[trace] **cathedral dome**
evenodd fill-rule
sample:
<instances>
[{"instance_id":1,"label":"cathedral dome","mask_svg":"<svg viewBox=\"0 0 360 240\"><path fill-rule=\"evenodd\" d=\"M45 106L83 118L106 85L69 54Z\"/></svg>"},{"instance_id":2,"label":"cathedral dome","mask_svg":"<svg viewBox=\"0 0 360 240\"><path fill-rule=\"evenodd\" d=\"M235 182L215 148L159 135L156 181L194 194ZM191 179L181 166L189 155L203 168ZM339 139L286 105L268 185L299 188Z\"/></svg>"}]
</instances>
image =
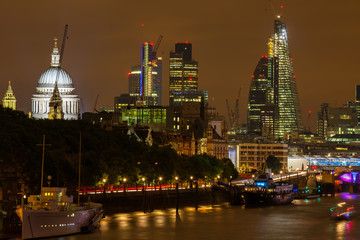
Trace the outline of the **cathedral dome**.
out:
<instances>
[{"instance_id":1,"label":"cathedral dome","mask_svg":"<svg viewBox=\"0 0 360 240\"><path fill-rule=\"evenodd\" d=\"M73 87L72 84L72 80L70 76L64 69L56 67L49 67L41 76L38 82L38 87L50 87L54 88L56 79L59 87Z\"/></svg>"},{"instance_id":2,"label":"cathedral dome","mask_svg":"<svg viewBox=\"0 0 360 240\"><path fill-rule=\"evenodd\" d=\"M38 93L40 93L51 94L53 91L55 87L55 82L57 82L59 90L61 94L67 94L71 93L74 89L70 75L63 69L60 66L60 56L59 51L57 47L57 39L55 39L55 46L54 46L51 58L51 66L43 73L38 81L38 84L36 88Z\"/></svg>"},{"instance_id":3,"label":"cathedral dome","mask_svg":"<svg viewBox=\"0 0 360 240\"><path fill-rule=\"evenodd\" d=\"M57 80L58 86L60 93L71 93L74 89L72 82L72 80L70 76L64 69L56 67L49 67L41 76L38 82L38 84L36 88L39 92L47 93L51 93L54 89L56 80Z\"/></svg>"},{"instance_id":4,"label":"cathedral dome","mask_svg":"<svg viewBox=\"0 0 360 240\"><path fill-rule=\"evenodd\" d=\"M31 116L35 119L48 119L59 118L67 120L74 120L78 119L80 110L79 106L80 100L78 96L74 93L75 89L73 85L73 82L70 76L65 70L61 68L60 54L57 45L57 39L55 38L54 46L51 57L50 67L40 76L36 88L36 93L32 95Z\"/></svg>"}]
</instances>

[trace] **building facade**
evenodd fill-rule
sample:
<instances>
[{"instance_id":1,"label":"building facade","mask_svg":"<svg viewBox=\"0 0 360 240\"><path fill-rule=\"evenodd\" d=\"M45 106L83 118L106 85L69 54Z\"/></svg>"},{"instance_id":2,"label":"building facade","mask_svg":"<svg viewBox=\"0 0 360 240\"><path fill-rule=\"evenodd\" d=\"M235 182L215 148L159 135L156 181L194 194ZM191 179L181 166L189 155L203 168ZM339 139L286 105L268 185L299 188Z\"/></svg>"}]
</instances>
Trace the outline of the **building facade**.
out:
<instances>
[{"instance_id":1,"label":"building facade","mask_svg":"<svg viewBox=\"0 0 360 240\"><path fill-rule=\"evenodd\" d=\"M356 110L351 108L334 108L330 107L328 103L323 103L319 112L318 111L317 132L319 136L326 140L331 137L337 134L359 134L360 130L358 126L358 121L357 117Z\"/></svg>"},{"instance_id":2,"label":"building facade","mask_svg":"<svg viewBox=\"0 0 360 240\"><path fill-rule=\"evenodd\" d=\"M137 65L132 67L130 72L127 73L128 77L128 93L132 96L136 97L138 101L140 98L140 88L141 70L141 65Z\"/></svg>"},{"instance_id":3,"label":"building facade","mask_svg":"<svg viewBox=\"0 0 360 240\"><path fill-rule=\"evenodd\" d=\"M283 137L285 132L299 131L303 131L303 126L302 122L300 105L297 90L295 77L293 69L293 60L291 56L288 41L286 25L278 18L274 23L274 33L268 41L268 55L263 57L259 62L257 67L254 73L250 90L248 110L248 116L249 130L258 133L262 132L261 111L262 106L269 105L273 105L273 117L271 118L273 122L272 130L267 130L272 133L275 140ZM267 70L265 69L267 65Z\"/></svg>"},{"instance_id":4,"label":"building facade","mask_svg":"<svg viewBox=\"0 0 360 240\"><path fill-rule=\"evenodd\" d=\"M64 119L69 120L74 120L79 118L79 104L80 100L78 96L74 94L75 89L73 86L72 80L69 74L62 68L60 68L60 54L57 45L57 39L55 39L53 51L51 57L51 65L41 76L39 80L36 89L36 93L32 97L31 116L35 119L48 119L49 114L50 110L50 100L53 95L56 83L57 83L59 92L62 102L62 110L64 114Z\"/></svg>"},{"instance_id":5,"label":"building facade","mask_svg":"<svg viewBox=\"0 0 360 240\"><path fill-rule=\"evenodd\" d=\"M248 131L252 133L256 133L260 135L262 131L261 112L261 107L265 106L269 102L267 99L267 93L270 85L268 75L268 56L262 56L258 63L256 68L252 76L252 81L251 81L249 97L248 102Z\"/></svg>"},{"instance_id":6,"label":"building facade","mask_svg":"<svg viewBox=\"0 0 360 240\"><path fill-rule=\"evenodd\" d=\"M156 57L156 52L153 51L153 43L145 42L141 46L141 62L140 81L140 85L139 90L140 100L144 106L154 106L161 105L162 101L162 57Z\"/></svg>"},{"instance_id":7,"label":"building facade","mask_svg":"<svg viewBox=\"0 0 360 240\"><path fill-rule=\"evenodd\" d=\"M238 156L237 161L238 159L236 166L243 170L250 170L252 169L261 170L267 158L271 155L279 159L284 169L288 168L287 167L288 149L288 144L269 144L247 143L241 143L237 149L238 153L237 156Z\"/></svg>"},{"instance_id":8,"label":"building facade","mask_svg":"<svg viewBox=\"0 0 360 240\"><path fill-rule=\"evenodd\" d=\"M10 108L14 110L16 110L16 99L12 89L10 81L9 82L8 88L2 100L2 104L4 108Z\"/></svg>"},{"instance_id":9,"label":"building facade","mask_svg":"<svg viewBox=\"0 0 360 240\"><path fill-rule=\"evenodd\" d=\"M175 43L175 52L170 52L169 69L169 99L170 105L181 105L182 102L200 102L202 97L207 101L207 91L199 91L198 86L198 62L192 59L192 44L188 42L183 43Z\"/></svg>"}]
</instances>

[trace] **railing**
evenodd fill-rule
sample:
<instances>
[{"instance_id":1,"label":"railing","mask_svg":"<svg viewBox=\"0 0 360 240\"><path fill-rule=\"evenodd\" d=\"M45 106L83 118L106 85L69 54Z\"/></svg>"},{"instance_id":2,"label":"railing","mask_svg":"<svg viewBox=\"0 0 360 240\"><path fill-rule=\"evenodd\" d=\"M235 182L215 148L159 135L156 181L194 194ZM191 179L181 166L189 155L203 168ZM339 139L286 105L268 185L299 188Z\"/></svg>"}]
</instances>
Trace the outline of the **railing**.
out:
<instances>
[{"instance_id":1,"label":"railing","mask_svg":"<svg viewBox=\"0 0 360 240\"><path fill-rule=\"evenodd\" d=\"M87 194L91 195L100 194L104 194L104 190L106 194L116 193L133 192L150 191L171 190L175 190L176 188L176 184L164 184L162 185L151 186L137 185L128 185L124 186L124 185L105 187L92 188L84 190L80 190L80 195L84 195ZM191 189L190 184L181 184L183 185L179 185L179 189ZM203 183L201 186L199 183L199 188L209 187L211 185L209 184L205 186ZM195 187L195 183L193 183L193 188Z\"/></svg>"}]
</instances>

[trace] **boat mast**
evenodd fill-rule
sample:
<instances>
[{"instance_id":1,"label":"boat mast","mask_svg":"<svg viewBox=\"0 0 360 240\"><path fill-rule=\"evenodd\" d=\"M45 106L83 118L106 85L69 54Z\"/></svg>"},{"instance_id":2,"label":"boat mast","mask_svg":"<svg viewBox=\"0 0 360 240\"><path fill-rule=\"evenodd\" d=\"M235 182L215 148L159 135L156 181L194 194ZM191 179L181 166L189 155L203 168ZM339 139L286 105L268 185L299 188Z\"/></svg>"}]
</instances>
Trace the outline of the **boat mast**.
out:
<instances>
[{"instance_id":1,"label":"boat mast","mask_svg":"<svg viewBox=\"0 0 360 240\"><path fill-rule=\"evenodd\" d=\"M82 136L80 131L80 136L79 151L79 171L78 186L78 205L80 205L80 193L81 181L80 183L81 177L81 144Z\"/></svg>"},{"instance_id":2,"label":"boat mast","mask_svg":"<svg viewBox=\"0 0 360 240\"><path fill-rule=\"evenodd\" d=\"M43 134L43 142L42 147L43 145L42 160L42 164L41 179L41 184L40 193L41 195L41 190L43 186L43 179L44 165L44 161L45 145L45 134Z\"/></svg>"},{"instance_id":3,"label":"boat mast","mask_svg":"<svg viewBox=\"0 0 360 240\"><path fill-rule=\"evenodd\" d=\"M41 176L41 180L40 193L41 195L41 190L43 186L43 181L44 167L44 163L45 147L47 146L51 146L51 144L45 144L45 134L43 134L43 143L41 144L35 144L38 146L42 146L43 150L42 155L42 165Z\"/></svg>"}]
</instances>

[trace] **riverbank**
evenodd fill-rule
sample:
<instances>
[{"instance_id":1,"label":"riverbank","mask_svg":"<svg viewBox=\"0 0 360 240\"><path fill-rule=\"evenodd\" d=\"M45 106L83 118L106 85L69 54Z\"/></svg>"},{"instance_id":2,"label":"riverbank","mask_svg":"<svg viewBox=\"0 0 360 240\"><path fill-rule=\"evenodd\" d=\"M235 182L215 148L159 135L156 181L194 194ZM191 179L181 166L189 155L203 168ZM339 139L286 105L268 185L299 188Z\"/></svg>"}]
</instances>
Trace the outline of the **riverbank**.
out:
<instances>
[{"instance_id":1,"label":"riverbank","mask_svg":"<svg viewBox=\"0 0 360 240\"><path fill-rule=\"evenodd\" d=\"M157 210L163 210L173 208L193 207L196 211L198 205L212 205L231 202L231 193L219 187L208 188L199 188L197 191L195 188L189 189L179 189L178 194L175 189L169 190L146 191L113 193L95 195L81 196L81 201L85 202L89 200L103 204L105 215L110 215L120 213L138 212L139 211L148 213ZM19 220L15 213L3 217L3 224L1 224L2 232L0 230L0 239L12 239L21 237L21 228L18 224Z\"/></svg>"},{"instance_id":2,"label":"riverbank","mask_svg":"<svg viewBox=\"0 0 360 240\"><path fill-rule=\"evenodd\" d=\"M213 187L211 188L199 188L197 191L195 188L189 189L182 189L177 192L174 190L168 190L130 192L115 193L97 196L90 196L90 200L95 202L102 203L106 214L126 212L132 212L137 211L150 212L154 210L160 210L170 208L194 207L195 208L200 205L211 205L226 202L231 202L232 196L230 192L218 187ZM86 201L87 196L83 196L83 201Z\"/></svg>"}]
</instances>

